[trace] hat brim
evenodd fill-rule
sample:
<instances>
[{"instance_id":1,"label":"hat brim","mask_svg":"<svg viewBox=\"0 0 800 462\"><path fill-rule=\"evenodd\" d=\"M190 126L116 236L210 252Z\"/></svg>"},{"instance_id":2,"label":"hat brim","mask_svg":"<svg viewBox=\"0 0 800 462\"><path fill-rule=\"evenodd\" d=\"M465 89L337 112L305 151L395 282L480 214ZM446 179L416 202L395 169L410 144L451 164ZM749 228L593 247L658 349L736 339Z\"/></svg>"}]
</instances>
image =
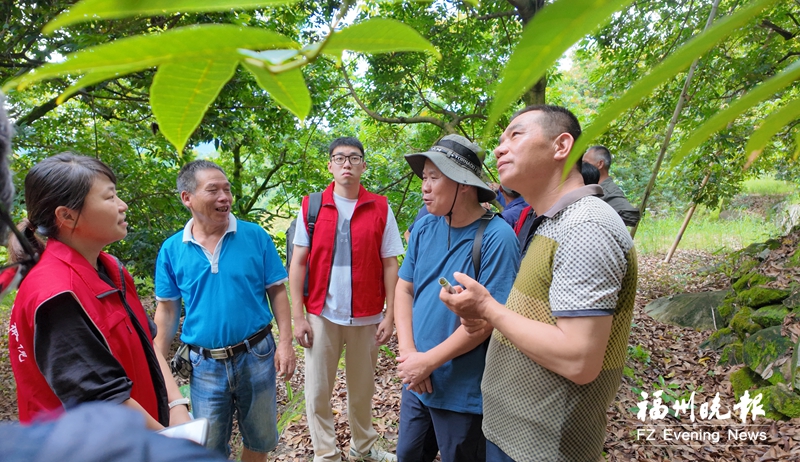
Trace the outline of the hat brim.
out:
<instances>
[{"instance_id":1,"label":"hat brim","mask_svg":"<svg viewBox=\"0 0 800 462\"><path fill-rule=\"evenodd\" d=\"M496 198L496 193L481 180L480 178L470 171L459 166L447 158L446 154L436 151L428 151L421 153L415 153L404 155L405 159L417 176L422 179L425 161L430 160L446 177L458 183L477 187L478 202L488 202Z\"/></svg>"}]
</instances>

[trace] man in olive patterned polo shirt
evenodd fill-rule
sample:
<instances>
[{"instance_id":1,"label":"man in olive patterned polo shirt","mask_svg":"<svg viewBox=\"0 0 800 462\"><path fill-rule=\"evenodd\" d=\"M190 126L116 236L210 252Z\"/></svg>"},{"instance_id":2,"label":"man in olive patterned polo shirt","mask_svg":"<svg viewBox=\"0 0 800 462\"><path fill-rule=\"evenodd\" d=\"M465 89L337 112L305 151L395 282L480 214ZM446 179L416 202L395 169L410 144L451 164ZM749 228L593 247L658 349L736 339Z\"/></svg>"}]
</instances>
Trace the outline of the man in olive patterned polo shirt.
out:
<instances>
[{"instance_id":1,"label":"man in olive patterned polo shirt","mask_svg":"<svg viewBox=\"0 0 800 462\"><path fill-rule=\"evenodd\" d=\"M598 185L584 186L578 162L562 181L562 174L568 156L581 131L574 114L557 106L530 106L514 114L495 151L501 183L520 192L537 213L528 249L505 306L496 302L481 284L460 273L454 277L465 289L457 295L439 294L444 303L461 317L467 331L476 331L488 323L495 327L488 351L482 387L484 402L483 430L487 439L487 461L536 461L593 462L600 461L606 432L606 412L620 385L631 321L637 280L636 256L632 240L618 214L597 196L603 192Z\"/></svg>"}]
</instances>

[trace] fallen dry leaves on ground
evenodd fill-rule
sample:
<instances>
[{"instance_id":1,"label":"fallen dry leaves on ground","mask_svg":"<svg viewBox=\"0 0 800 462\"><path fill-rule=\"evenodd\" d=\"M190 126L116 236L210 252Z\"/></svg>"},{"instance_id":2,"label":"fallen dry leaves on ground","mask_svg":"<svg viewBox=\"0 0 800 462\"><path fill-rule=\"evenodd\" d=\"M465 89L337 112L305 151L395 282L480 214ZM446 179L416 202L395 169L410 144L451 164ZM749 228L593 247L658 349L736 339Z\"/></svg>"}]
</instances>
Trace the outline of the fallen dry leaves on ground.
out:
<instances>
[{"instance_id":1,"label":"fallen dry leaves on ground","mask_svg":"<svg viewBox=\"0 0 800 462\"><path fill-rule=\"evenodd\" d=\"M651 394L660 375L667 384L675 384L682 393L691 385L697 391L696 405L718 393L724 410L736 403L727 376L734 369L717 367L715 353L700 354L698 346L709 333L662 324L643 314L643 306L657 298L683 292L699 292L729 287L728 278L712 269L723 257L700 252L679 250L670 264L664 264L660 255L639 257L639 283L630 346L639 345L650 354L649 364L630 357L627 364L635 371L634 378L624 377L616 399L608 411L608 432L605 447L608 461L750 461L757 462L780 461L800 461L800 434L797 430L799 419L786 422L771 422L761 418L747 431L765 431L768 436L766 441L727 443L727 431L736 428L735 413L730 420L702 421L702 431L719 431L721 435L719 444L680 441L658 446L636 439L636 430L645 426L632 410L641 399L632 389L639 388ZM400 404L400 383L396 376L395 359L397 344L393 337L388 351L380 351L376 376L373 421L382 438L380 442L387 450L395 450ZM269 460L300 462L312 460L313 455L306 419L302 410L292 406L285 385L278 384L279 412L293 416L282 435L278 448L270 455ZM4 337L0 346L0 420L17 420L15 390ZM345 452L349 447L350 432L347 423L347 399L344 373L340 369L332 399L339 445ZM693 430L687 415L679 420L669 417L658 423L676 429ZM302 393L304 380L302 356L298 362L298 372L290 383L293 393ZM0 328L7 333L7 319L1 319Z\"/></svg>"}]
</instances>

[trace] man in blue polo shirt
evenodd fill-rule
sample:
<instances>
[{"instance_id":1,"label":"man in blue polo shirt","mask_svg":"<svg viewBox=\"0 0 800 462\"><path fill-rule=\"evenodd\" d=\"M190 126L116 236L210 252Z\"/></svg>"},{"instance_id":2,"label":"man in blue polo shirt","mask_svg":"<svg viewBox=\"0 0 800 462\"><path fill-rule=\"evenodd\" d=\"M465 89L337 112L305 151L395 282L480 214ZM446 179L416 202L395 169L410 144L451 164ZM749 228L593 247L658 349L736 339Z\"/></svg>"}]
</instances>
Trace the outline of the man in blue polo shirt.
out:
<instances>
[{"instance_id":1,"label":"man in blue polo shirt","mask_svg":"<svg viewBox=\"0 0 800 462\"><path fill-rule=\"evenodd\" d=\"M230 212L232 200L230 184L221 168L212 162L199 160L185 165L178 174L177 184L182 202L191 211L192 217L182 231L167 239L160 250L156 267L156 297L158 302L155 318L158 330L155 342L166 357L179 322L181 298L186 311L180 339L190 347L192 408L196 417L207 417L211 422L207 447L228 455L234 410L243 439L242 461L266 461L267 453L277 445L276 392L276 374L288 381L295 370L295 355L292 344L290 307L284 283L288 277L270 236L258 225L237 219ZM271 332L273 313L281 335L277 349Z\"/></svg>"}]
</instances>

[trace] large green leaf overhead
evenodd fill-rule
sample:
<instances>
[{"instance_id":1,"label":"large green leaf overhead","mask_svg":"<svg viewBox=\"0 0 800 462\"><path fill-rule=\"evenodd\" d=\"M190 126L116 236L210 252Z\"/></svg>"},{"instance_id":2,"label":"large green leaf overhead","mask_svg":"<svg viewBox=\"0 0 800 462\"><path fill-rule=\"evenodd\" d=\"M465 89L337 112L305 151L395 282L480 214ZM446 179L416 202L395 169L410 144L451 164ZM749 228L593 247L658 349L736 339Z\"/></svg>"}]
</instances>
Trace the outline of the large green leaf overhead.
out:
<instances>
[{"instance_id":1,"label":"large green leaf overhead","mask_svg":"<svg viewBox=\"0 0 800 462\"><path fill-rule=\"evenodd\" d=\"M161 15L179 12L185 13L221 11L231 9L251 9L268 6L274 6L294 3L298 0L85 0L75 4L44 27L43 33L48 34L62 27L86 21L97 19L115 19L139 15Z\"/></svg>"},{"instance_id":2,"label":"large green leaf overhead","mask_svg":"<svg viewBox=\"0 0 800 462\"><path fill-rule=\"evenodd\" d=\"M745 153L748 157L748 165L752 163L761 153L768 143L771 138L778 133L781 129L800 117L800 98L796 98L788 102L781 108L771 114L765 119L761 123L760 127L751 134L745 149ZM800 144L796 147L800 150ZM800 130L797 135L800 136Z\"/></svg>"},{"instance_id":3,"label":"large green leaf overhead","mask_svg":"<svg viewBox=\"0 0 800 462\"><path fill-rule=\"evenodd\" d=\"M24 88L34 82L67 75L77 75L97 72L126 74L172 62L184 61L191 62L203 59L223 60L232 59L243 59L237 50L243 48L252 50L282 48L298 48L298 44L292 40L275 32L263 29L230 25L204 25L178 28L160 34L135 36L85 49L68 55L63 62L47 64L4 85L5 90L14 87Z\"/></svg>"},{"instance_id":4,"label":"large green leaf overhead","mask_svg":"<svg viewBox=\"0 0 800 462\"><path fill-rule=\"evenodd\" d=\"M300 69L293 69L278 74L272 73L262 68L246 62L242 63L246 69L254 75L259 86L270 94L270 97L277 103L283 106L299 118L303 119L307 116L311 109L312 103L311 97Z\"/></svg>"},{"instance_id":5,"label":"large green leaf overhead","mask_svg":"<svg viewBox=\"0 0 800 462\"><path fill-rule=\"evenodd\" d=\"M182 151L191 135L200 123L208 107L216 98L223 86L233 75L238 64L238 60L207 60L191 62L168 63L161 66L155 76L150 91L150 101L153 112L159 124L159 128L165 136L178 150Z\"/></svg>"},{"instance_id":6,"label":"large green leaf overhead","mask_svg":"<svg viewBox=\"0 0 800 462\"><path fill-rule=\"evenodd\" d=\"M487 134L505 110L514 103L539 80L543 77L548 69L574 44L584 36L607 22L611 14L629 4L633 0L559 0L541 10L526 26L520 40L502 72L500 82L496 89L485 130Z\"/></svg>"},{"instance_id":7,"label":"large green leaf overhead","mask_svg":"<svg viewBox=\"0 0 800 462\"><path fill-rule=\"evenodd\" d=\"M723 128L741 114L765 99L773 95L795 81L800 79L800 59L789 66L780 73L765 81L743 96L735 101L725 109L719 112L701 126L694 130L689 138L683 143L675 154L671 162L671 167L675 167L686 155L705 141L712 135Z\"/></svg>"},{"instance_id":8,"label":"large green leaf overhead","mask_svg":"<svg viewBox=\"0 0 800 462\"><path fill-rule=\"evenodd\" d=\"M324 45L323 53L340 58L344 50L368 53L378 53L404 51L418 51L429 52L441 59L441 54L430 42L409 26L396 20L384 18L375 18L354 25L334 33Z\"/></svg>"},{"instance_id":9,"label":"large green leaf overhead","mask_svg":"<svg viewBox=\"0 0 800 462\"><path fill-rule=\"evenodd\" d=\"M627 91L619 97L610 102L601 112L591 125L586 128L575 145L569 157L568 166L572 164L596 138L603 134L617 117L649 95L657 88L675 77L676 73L682 71L690 66L693 60L707 52L735 31L752 20L755 15L762 11L778 0L757 0L745 6L734 14L719 20L710 28L692 39L666 58L660 64L639 80Z\"/></svg>"}]
</instances>

